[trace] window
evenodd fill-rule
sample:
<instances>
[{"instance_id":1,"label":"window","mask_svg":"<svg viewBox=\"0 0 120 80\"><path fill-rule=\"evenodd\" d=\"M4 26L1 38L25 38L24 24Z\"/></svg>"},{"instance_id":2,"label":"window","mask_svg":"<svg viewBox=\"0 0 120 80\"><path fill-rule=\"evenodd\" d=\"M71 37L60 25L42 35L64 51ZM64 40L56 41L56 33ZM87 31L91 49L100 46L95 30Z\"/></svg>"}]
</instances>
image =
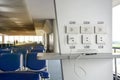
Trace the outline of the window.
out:
<instances>
[{"instance_id":1,"label":"window","mask_svg":"<svg viewBox=\"0 0 120 80\"><path fill-rule=\"evenodd\" d=\"M113 54L116 53L120 53L120 48L119 50L120 46L120 5L113 7L113 10L112 21L113 19L112 24L113 22L112 29L112 33L113 47Z\"/></svg>"}]
</instances>

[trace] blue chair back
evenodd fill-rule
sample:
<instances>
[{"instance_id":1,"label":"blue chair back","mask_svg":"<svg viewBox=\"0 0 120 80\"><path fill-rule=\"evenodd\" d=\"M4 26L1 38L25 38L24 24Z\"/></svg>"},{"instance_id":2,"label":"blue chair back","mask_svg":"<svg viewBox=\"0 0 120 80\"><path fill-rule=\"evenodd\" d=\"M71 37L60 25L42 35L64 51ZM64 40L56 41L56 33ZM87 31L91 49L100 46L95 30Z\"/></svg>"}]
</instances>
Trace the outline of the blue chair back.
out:
<instances>
[{"instance_id":1,"label":"blue chair back","mask_svg":"<svg viewBox=\"0 0 120 80\"><path fill-rule=\"evenodd\" d=\"M23 56L23 66L26 66L26 61L27 49L21 48L16 48L12 51L15 53L24 55Z\"/></svg>"},{"instance_id":2,"label":"blue chair back","mask_svg":"<svg viewBox=\"0 0 120 80\"><path fill-rule=\"evenodd\" d=\"M11 49L0 49L0 54L3 53L11 53Z\"/></svg>"},{"instance_id":3,"label":"blue chair back","mask_svg":"<svg viewBox=\"0 0 120 80\"><path fill-rule=\"evenodd\" d=\"M46 60L38 60L37 57L37 53L28 53L27 56L27 64L26 65L29 69L34 70L40 70L46 67Z\"/></svg>"},{"instance_id":4,"label":"blue chair back","mask_svg":"<svg viewBox=\"0 0 120 80\"><path fill-rule=\"evenodd\" d=\"M32 47L35 49L38 48L44 49L44 46L37 45L37 46Z\"/></svg>"},{"instance_id":5,"label":"blue chair back","mask_svg":"<svg viewBox=\"0 0 120 80\"><path fill-rule=\"evenodd\" d=\"M31 52L37 52L35 53L40 52L44 52L44 50L42 49L32 49Z\"/></svg>"},{"instance_id":6,"label":"blue chair back","mask_svg":"<svg viewBox=\"0 0 120 80\"><path fill-rule=\"evenodd\" d=\"M34 46L32 50L30 51L33 52L44 52L45 51L44 46Z\"/></svg>"},{"instance_id":7,"label":"blue chair back","mask_svg":"<svg viewBox=\"0 0 120 80\"><path fill-rule=\"evenodd\" d=\"M19 54L13 54L7 53L5 54L6 53L0 55L0 70L5 71L14 71L20 68L20 63L21 55Z\"/></svg>"}]
</instances>

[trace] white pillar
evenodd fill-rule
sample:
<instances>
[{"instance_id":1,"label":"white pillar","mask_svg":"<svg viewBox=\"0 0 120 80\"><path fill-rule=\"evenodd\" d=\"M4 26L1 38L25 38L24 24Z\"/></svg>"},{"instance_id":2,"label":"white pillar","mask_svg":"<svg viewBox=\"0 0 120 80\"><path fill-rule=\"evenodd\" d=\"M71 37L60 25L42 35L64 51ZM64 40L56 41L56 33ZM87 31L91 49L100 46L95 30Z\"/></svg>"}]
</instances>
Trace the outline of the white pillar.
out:
<instances>
[{"instance_id":1,"label":"white pillar","mask_svg":"<svg viewBox=\"0 0 120 80\"><path fill-rule=\"evenodd\" d=\"M59 46L58 35L58 31L56 21L55 19L53 22L53 27L54 39L54 51L55 53L59 53Z\"/></svg>"},{"instance_id":2,"label":"white pillar","mask_svg":"<svg viewBox=\"0 0 120 80\"><path fill-rule=\"evenodd\" d=\"M5 42L4 35L2 35L2 43L4 43Z\"/></svg>"}]
</instances>

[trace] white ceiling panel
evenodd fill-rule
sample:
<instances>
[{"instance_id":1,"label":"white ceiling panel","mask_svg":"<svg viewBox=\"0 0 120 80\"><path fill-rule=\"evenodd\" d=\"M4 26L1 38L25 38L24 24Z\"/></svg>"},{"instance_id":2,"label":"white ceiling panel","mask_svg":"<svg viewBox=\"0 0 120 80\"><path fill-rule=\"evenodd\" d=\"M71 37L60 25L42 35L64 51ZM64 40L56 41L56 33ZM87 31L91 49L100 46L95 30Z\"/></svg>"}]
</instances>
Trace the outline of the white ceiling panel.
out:
<instances>
[{"instance_id":1,"label":"white ceiling panel","mask_svg":"<svg viewBox=\"0 0 120 80\"><path fill-rule=\"evenodd\" d=\"M52 0L26 0L26 5L28 9L29 14L31 15L33 19L55 19L55 15L54 6L54 1Z\"/></svg>"},{"instance_id":2,"label":"white ceiling panel","mask_svg":"<svg viewBox=\"0 0 120 80\"><path fill-rule=\"evenodd\" d=\"M120 0L112 0L112 3L113 7L114 7L120 4Z\"/></svg>"}]
</instances>

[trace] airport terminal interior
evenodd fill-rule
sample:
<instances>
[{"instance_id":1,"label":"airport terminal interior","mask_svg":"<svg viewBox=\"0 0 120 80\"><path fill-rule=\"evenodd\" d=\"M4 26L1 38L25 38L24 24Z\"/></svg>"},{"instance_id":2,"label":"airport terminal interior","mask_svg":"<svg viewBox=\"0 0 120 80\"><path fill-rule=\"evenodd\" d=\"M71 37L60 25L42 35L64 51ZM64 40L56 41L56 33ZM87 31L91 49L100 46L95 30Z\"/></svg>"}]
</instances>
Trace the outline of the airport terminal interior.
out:
<instances>
[{"instance_id":1,"label":"airport terminal interior","mask_svg":"<svg viewBox=\"0 0 120 80\"><path fill-rule=\"evenodd\" d=\"M120 37L119 39L120 30L119 32L120 26L119 22L120 16L120 0L62 0L0 0L0 80L120 80Z\"/></svg>"}]
</instances>

